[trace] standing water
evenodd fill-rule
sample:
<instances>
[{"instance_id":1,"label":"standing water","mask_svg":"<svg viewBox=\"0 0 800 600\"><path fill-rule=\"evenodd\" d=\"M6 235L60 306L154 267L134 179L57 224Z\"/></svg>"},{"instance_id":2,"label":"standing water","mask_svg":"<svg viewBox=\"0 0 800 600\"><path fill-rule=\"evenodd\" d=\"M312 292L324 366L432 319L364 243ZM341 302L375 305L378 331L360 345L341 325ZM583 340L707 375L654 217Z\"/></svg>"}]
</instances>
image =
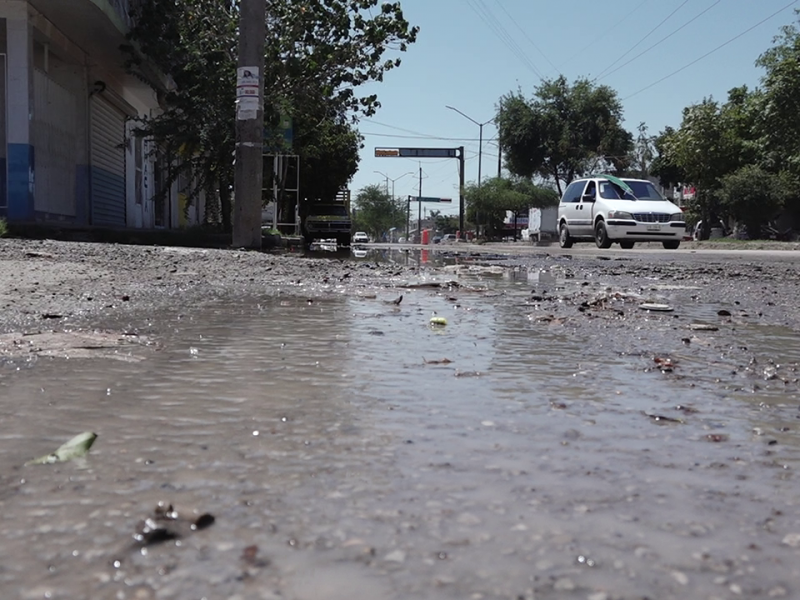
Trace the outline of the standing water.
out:
<instances>
[{"instance_id":1,"label":"standing water","mask_svg":"<svg viewBox=\"0 0 800 600\"><path fill-rule=\"evenodd\" d=\"M555 294L576 291L549 273L526 277L458 275L460 286L416 286L345 298L234 298L213 307L151 316L151 346L127 346L93 358L81 354L6 363L0 379L0 534L3 540L0 581L2 598L236 598L341 599L364 598L660 598L792 597L800 593L800 537L797 396L785 378L769 376L795 367L769 363L769 351L800 360L800 345L791 333L746 326L738 333L763 362L737 370L745 349L699 336L688 345L667 316L654 315L639 325L618 321L582 323L580 314L560 316L544 312L530 292ZM134 536L159 502L172 505L181 522L192 523L202 514L214 515L210 527L175 529L162 541ZM22 466L27 460L50 452L82 430L99 434L87 457L63 463ZM447 325L431 325L431 317L445 318Z\"/></svg>"}]
</instances>

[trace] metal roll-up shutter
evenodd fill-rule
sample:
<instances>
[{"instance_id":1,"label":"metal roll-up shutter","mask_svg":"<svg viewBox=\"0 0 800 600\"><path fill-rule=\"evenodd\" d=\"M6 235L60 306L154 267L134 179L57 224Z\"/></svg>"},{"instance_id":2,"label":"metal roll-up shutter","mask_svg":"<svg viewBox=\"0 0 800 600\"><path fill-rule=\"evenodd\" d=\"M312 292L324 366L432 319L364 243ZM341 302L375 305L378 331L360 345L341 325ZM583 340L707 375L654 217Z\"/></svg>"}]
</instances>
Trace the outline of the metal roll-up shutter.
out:
<instances>
[{"instance_id":1,"label":"metal roll-up shutter","mask_svg":"<svg viewBox=\"0 0 800 600\"><path fill-rule=\"evenodd\" d=\"M125 115L101 96L93 96L91 108L91 204L92 224L97 225L126 226L126 177L124 141L125 141Z\"/></svg>"}]
</instances>

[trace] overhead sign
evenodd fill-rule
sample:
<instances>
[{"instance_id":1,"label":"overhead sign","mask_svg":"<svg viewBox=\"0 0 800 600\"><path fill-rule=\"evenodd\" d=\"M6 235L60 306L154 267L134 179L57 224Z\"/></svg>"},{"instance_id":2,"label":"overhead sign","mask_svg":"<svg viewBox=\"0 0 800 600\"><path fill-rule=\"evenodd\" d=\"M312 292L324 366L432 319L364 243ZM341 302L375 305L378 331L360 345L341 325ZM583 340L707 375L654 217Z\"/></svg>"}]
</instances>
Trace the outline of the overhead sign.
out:
<instances>
[{"instance_id":1,"label":"overhead sign","mask_svg":"<svg viewBox=\"0 0 800 600\"><path fill-rule=\"evenodd\" d=\"M416 197L412 197L414 201L421 202L438 202L436 203L443 202L448 203L452 201L452 200L448 198L428 197L422 197L418 196Z\"/></svg>"},{"instance_id":2,"label":"overhead sign","mask_svg":"<svg viewBox=\"0 0 800 600\"><path fill-rule=\"evenodd\" d=\"M394 157L417 158L458 158L458 149L454 148L375 148L375 157Z\"/></svg>"}]
</instances>

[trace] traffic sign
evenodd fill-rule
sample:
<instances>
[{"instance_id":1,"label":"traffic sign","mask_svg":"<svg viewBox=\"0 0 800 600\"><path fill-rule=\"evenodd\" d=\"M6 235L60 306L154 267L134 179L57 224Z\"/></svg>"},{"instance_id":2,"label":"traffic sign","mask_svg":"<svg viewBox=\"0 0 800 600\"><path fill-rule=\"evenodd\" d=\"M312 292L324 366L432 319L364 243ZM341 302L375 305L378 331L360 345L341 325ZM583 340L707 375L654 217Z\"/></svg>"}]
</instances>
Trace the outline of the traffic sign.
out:
<instances>
[{"instance_id":1,"label":"traffic sign","mask_svg":"<svg viewBox=\"0 0 800 600\"><path fill-rule=\"evenodd\" d=\"M375 148L375 157L394 157L417 158L458 158L460 149L456 148Z\"/></svg>"},{"instance_id":2,"label":"traffic sign","mask_svg":"<svg viewBox=\"0 0 800 600\"><path fill-rule=\"evenodd\" d=\"M428 197L422 197L418 196L416 197L412 197L413 201L422 202L445 202L450 203L452 200L448 198Z\"/></svg>"}]
</instances>

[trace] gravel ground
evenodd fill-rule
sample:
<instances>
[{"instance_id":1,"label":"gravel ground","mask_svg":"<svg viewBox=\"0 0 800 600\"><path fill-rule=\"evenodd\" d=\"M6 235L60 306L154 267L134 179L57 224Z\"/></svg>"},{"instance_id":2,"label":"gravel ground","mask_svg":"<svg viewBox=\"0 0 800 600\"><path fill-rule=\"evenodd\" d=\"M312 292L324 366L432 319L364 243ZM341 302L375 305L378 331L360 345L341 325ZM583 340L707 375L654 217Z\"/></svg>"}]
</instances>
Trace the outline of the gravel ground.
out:
<instances>
[{"instance_id":1,"label":"gravel ground","mask_svg":"<svg viewBox=\"0 0 800 600\"><path fill-rule=\"evenodd\" d=\"M369 288L390 287L437 270L436 266L402 266L394 263L310 257L294 253L272 254L232 250L9 239L0 240L0 304L4 314L0 333L47 326L87 327L98 321L128 320L131 315L181 304L187 307L232 294L282 294L297 295L358 294ZM683 300L708 301L720 299L741 304L743 309L761 313L766 322L800 328L800 319L795 300L800 289L800 274L793 259L795 253L774 250L794 250L795 244L709 242L685 244L689 252L663 252L648 254L647 244L640 245L644 253L599 251L586 245L577 252L567 253L555 247L540 247L518 244L463 245L437 248L452 261L547 269L556 264L569 277L611 277L619 287L646 287L648 281L676 282L697 287ZM717 250L718 254L702 254L691 251L699 248ZM749 251L735 255L722 252L732 248Z\"/></svg>"}]
</instances>

